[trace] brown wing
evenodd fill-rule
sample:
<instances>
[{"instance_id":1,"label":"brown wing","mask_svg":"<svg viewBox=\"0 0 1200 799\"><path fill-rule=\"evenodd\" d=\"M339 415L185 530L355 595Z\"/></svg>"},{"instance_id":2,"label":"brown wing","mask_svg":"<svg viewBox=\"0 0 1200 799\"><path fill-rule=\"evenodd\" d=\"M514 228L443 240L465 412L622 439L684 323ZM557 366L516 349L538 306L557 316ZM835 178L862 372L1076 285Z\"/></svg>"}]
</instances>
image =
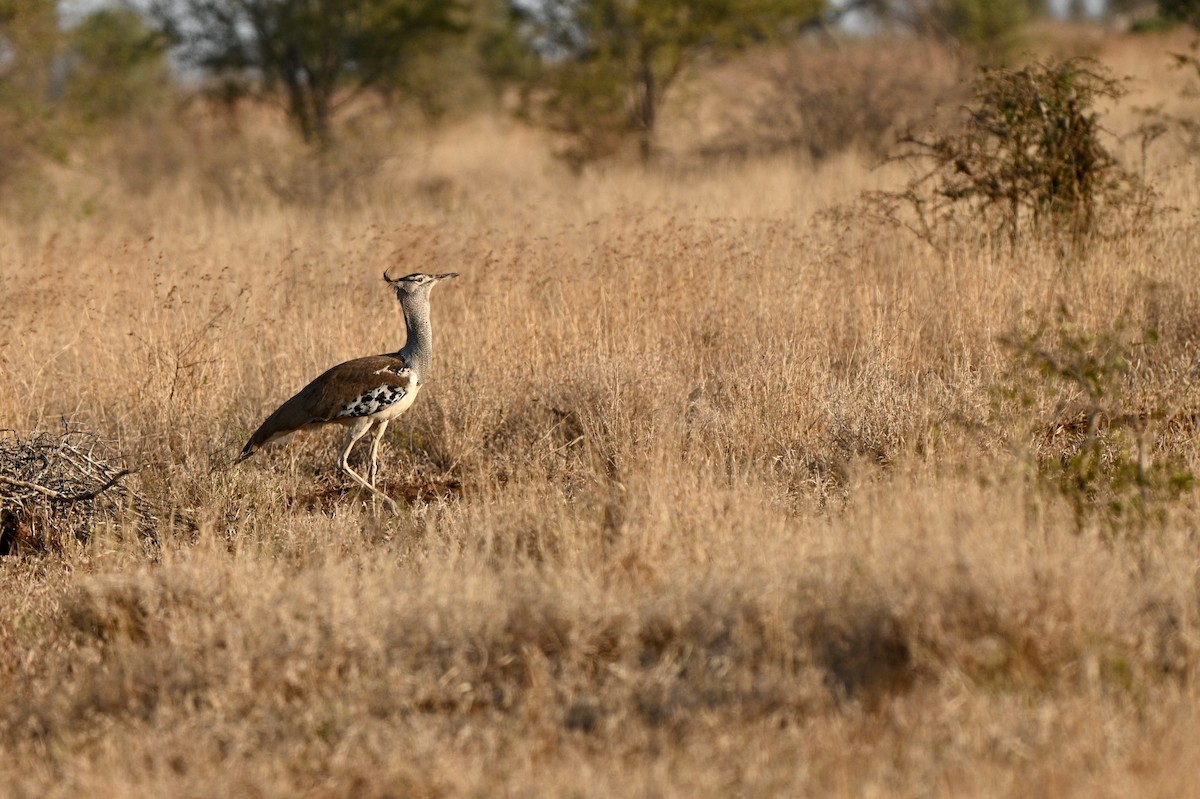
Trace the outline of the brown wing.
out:
<instances>
[{"instance_id":1,"label":"brown wing","mask_svg":"<svg viewBox=\"0 0 1200 799\"><path fill-rule=\"evenodd\" d=\"M243 449L239 460L248 457L269 440L312 425L349 417L367 415L373 397L383 400L401 396L410 389L413 376L403 358L396 355L377 355L352 360L333 367L312 381L270 415L252 436Z\"/></svg>"}]
</instances>

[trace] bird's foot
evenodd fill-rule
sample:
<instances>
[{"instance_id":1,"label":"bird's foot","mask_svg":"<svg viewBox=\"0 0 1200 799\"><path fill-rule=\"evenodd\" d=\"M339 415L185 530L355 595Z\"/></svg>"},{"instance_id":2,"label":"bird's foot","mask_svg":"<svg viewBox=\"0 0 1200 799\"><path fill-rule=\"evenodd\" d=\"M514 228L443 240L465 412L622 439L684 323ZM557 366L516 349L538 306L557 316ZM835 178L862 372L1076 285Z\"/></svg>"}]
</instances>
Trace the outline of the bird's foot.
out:
<instances>
[{"instance_id":1,"label":"bird's foot","mask_svg":"<svg viewBox=\"0 0 1200 799\"><path fill-rule=\"evenodd\" d=\"M398 506L395 501L383 494L377 495L382 499L395 516L400 516L400 511Z\"/></svg>"}]
</instances>

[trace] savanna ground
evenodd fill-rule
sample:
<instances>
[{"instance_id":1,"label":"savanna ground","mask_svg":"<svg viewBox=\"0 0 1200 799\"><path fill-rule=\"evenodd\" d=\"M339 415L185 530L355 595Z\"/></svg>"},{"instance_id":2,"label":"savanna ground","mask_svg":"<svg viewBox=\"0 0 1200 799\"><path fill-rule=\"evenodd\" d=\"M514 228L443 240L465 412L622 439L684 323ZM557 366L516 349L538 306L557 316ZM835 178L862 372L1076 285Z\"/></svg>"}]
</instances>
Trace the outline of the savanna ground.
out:
<instances>
[{"instance_id":1,"label":"savanna ground","mask_svg":"<svg viewBox=\"0 0 1200 799\"><path fill-rule=\"evenodd\" d=\"M745 160L670 160L648 170L620 164L571 176L535 136L510 123L464 121L425 138L396 134L332 195L311 183L268 119L233 137L213 118L179 141L131 134L49 187L31 185L0 222L0 422L21 433L72 426L100 437L100 451L139 470L126 483L160 511L150 536L131 521L96 522L85 542L52 527L17 532L41 543L0 559L0 794L8 796L767 796L1183 796L1200 794L1199 497L1187 484L1121 482L1117 467L1133 458L1177 473L1200 472L1195 422L1200 321L1200 174L1195 160L1165 139L1152 147L1146 168L1164 209L1138 229L1096 240L1082 255L1032 243L1012 250L965 240L940 257L904 231L831 209L905 177L899 166L871 170L852 154L814 164L786 153ZM384 444L384 488L404 501L398 518L373 505L332 468L340 432L308 434L232 469L230 459L267 412L331 363L400 346L403 322L380 277L384 269L463 273L434 292L435 377ZM1078 463L1084 384L1039 373L1006 341L1039 331L1068 358L1117 345L1127 367L1105 382L1104 471L1093 480ZM1137 125L1132 107L1174 101L1184 81L1164 55L1186 41L1148 38L1101 41L1097 55L1136 82L1106 124L1117 133ZM138 182L149 151L167 160L171 181Z\"/></svg>"}]
</instances>

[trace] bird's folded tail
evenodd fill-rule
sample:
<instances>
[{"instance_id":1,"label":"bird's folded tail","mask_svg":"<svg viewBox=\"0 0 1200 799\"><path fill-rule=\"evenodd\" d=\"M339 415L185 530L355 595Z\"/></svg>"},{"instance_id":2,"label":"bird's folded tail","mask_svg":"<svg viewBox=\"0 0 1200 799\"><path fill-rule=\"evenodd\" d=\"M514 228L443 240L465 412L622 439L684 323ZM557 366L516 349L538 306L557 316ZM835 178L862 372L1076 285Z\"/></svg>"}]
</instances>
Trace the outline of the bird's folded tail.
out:
<instances>
[{"instance_id":1,"label":"bird's folded tail","mask_svg":"<svg viewBox=\"0 0 1200 799\"><path fill-rule=\"evenodd\" d=\"M273 423L273 418L266 421L251 437L231 465L237 465L249 458L264 446L276 442L284 443L302 427L282 427Z\"/></svg>"},{"instance_id":2,"label":"bird's folded tail","mask_svg":"<svg viewBox=\"0 0 1200 799\"><path fill-rule=\"evenodd\" d=\"M242 449L240 453L234 460L232 465L238 465L255 454L259 449L273 437L273 433L269 429L265 423L260 426L250 438Z\"/></svg>"}]
</instances>

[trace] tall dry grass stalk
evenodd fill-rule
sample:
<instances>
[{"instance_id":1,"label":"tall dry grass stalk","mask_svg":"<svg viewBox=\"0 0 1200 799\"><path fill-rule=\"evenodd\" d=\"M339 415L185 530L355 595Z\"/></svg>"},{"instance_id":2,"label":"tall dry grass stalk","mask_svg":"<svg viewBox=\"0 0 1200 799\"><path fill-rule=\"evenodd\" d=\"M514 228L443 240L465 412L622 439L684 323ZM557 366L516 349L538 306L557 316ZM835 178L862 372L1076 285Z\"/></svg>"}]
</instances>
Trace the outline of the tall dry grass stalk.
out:
<instances>
[{"instance_id":1,"label":"tall dry grass stalk","mask_svg":"<svg viewBox=\"0 0 1200 799\"><path fill-rule=\"evenodd\" d=\"M1031 246L1015 255L967 241L939 260L903 233L820 211L903 177L844 158L815 167L781 158L692 169L565 174L528 133L478 122L384 155L353 193L318 204L282 203L269 190L233 204L200 190L198 173L141 194L100 177L63 176L62 204L31 219L0 219L0 426L54 430L64 420L97 433L141 468L136 487L195 522L162 530L152 551L117 522L62 552L0 559L0 793L15 796L900 795L1193 796L1200 726L1196 497L1187 492L1145 523L1114 528L1101 513L1081 518L1046 476L1069 451L1080 396L1034 379L1032 406L1005 403L1016 366L1001 338L1069 308L1074 325L1103 332L1120 313L1133 329L1157 329L1160 344L1132 354L1122 409L1148 421L1151 456L1200 471L1194 426L1200 236L1196 166L1167 155L1152 180L1175 211L1076 260ZM384 487L409 501L401 519L383 516L333 470L333 434L313 434L231 470L227 463L262 415L330 363L399 347L402 322L379 277L385 267L464 273L435 297L436 375L412 411L387 438ZM1163 63L1152 47L1136 61L1150 93Z\"/></svg>"}]
</instances>

